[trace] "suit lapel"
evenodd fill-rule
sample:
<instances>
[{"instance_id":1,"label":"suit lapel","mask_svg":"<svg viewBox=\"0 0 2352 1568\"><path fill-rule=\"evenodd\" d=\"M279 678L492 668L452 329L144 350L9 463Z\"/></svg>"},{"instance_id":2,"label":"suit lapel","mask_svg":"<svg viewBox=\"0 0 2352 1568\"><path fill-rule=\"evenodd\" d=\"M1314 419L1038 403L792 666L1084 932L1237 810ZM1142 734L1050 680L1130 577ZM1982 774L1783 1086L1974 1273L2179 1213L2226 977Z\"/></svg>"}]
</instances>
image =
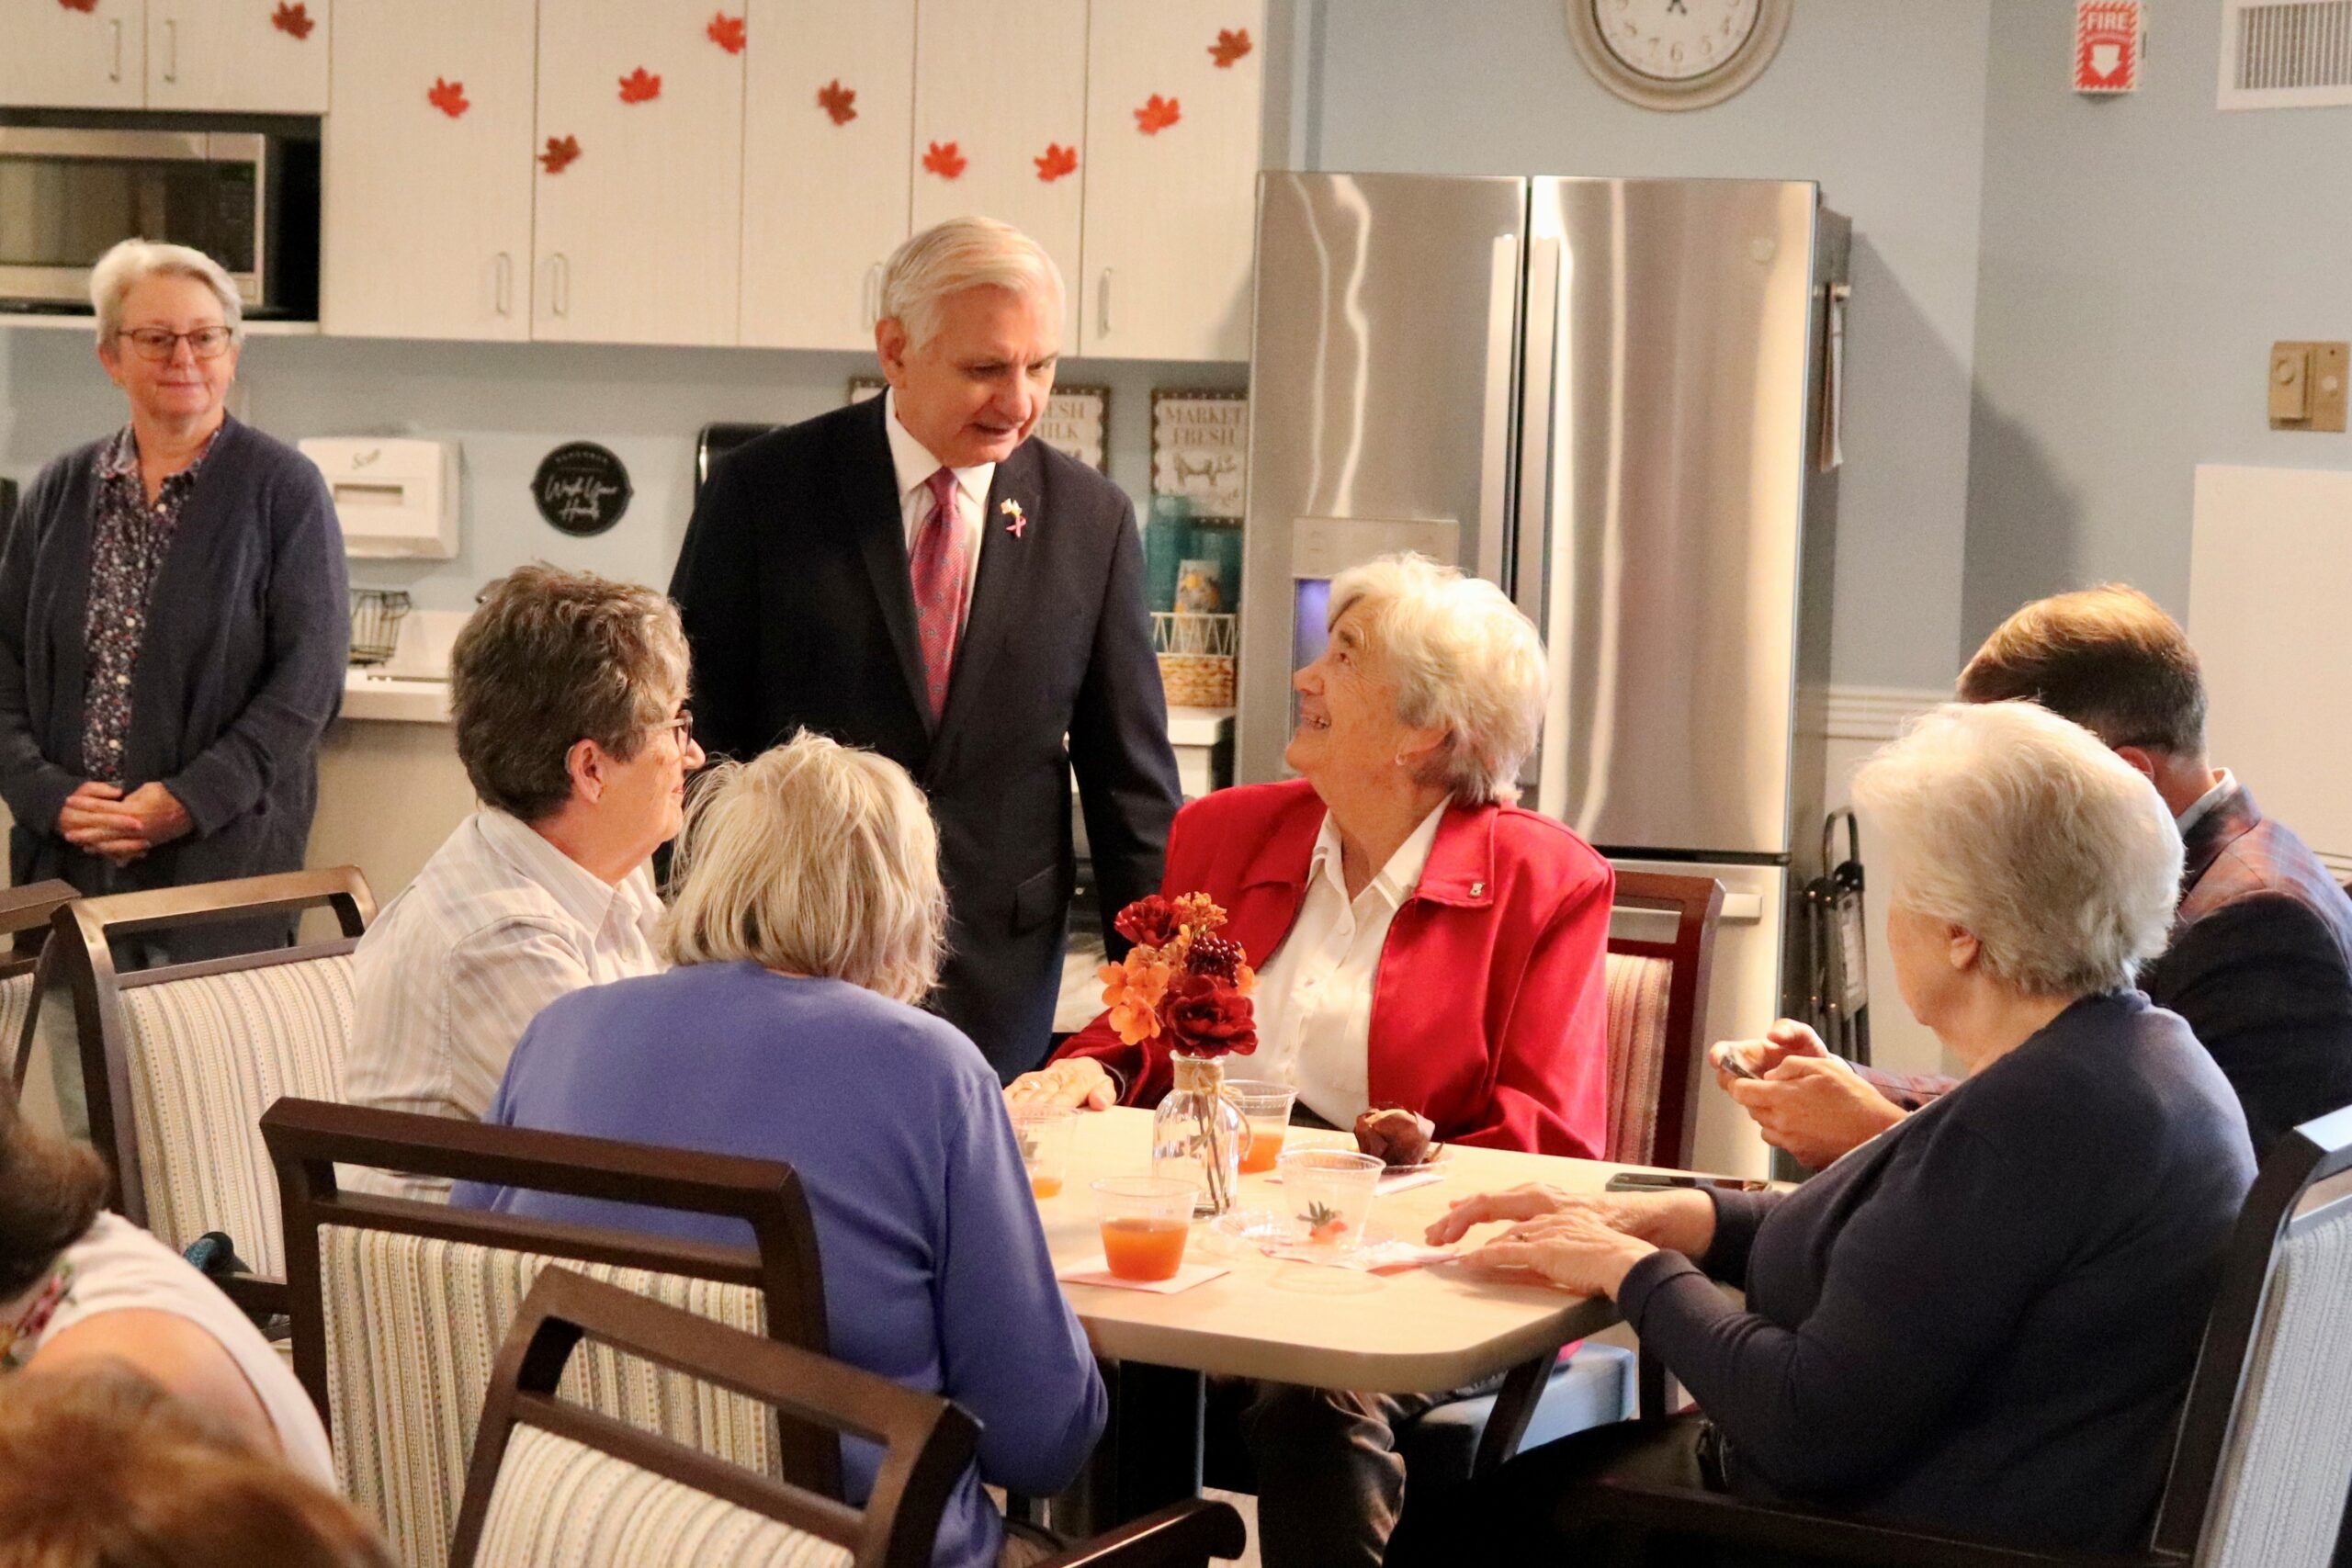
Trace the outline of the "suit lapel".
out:
<instances>
[{"instance_id":1,"label":"suit lapel","mask_svg":"<svg viewBox=\"0 0 2352 1568\"><path fill-rule=\"evenodd\" d=\"M970 610L957 645L943 718L935 739L944 742L978 705L989 665L1010 633L1023 604L1034 597L1024 590L1034 580L1041 556L1041 466L1034 436L997 466L984 506L977 578ZM1015 518L1002 510L1008 501L1017 507L1023 525L1021 536L1011 532ZM934 756L944 749L935 744Z\"/></svg>"},{"instance_id":2,"label":"suit lapel","mask_svg":"<svg viewBox=\"0 0 2352 1568\"><path fill-rule=\"evenodd\" d=\"M864 559L912 704L935 742L939 726L932 714L912 599L910 559L895 467L883 425L885 398L877 396L868 400L873 414L862 426L860 459L842 465L842 511L857 532Z\"/></svg>"}]
</instances>

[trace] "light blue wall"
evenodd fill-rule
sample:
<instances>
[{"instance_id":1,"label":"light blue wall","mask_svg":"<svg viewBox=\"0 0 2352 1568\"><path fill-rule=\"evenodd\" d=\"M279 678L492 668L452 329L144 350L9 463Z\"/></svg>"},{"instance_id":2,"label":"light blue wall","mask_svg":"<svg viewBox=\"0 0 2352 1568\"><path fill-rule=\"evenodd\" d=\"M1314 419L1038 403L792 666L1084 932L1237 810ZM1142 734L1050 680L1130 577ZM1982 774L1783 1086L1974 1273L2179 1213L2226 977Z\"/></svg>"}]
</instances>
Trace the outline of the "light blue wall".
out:
<instances>
[{"instance_id":1,"label":"light blue wall","mask_svg":"<svg viewBox=\"0 0 2352 1568\"><path fill-rule=\"evenodd\" d=\"M1996 0L1993 15L1963 634L1972 642L2028 598L2112 578L2133 581L2177 613L2188 612L2193 470L2199 462L2352 468L2352 436L2269 431L2263 381L2272 340L2352 338L2352 107L2224 113L2216 107L2221 0L2174 0L2154 8L2143 87L2127 97L2080 98L2066 88L2070 7L2041 0Z\"/></svg>"}]
</instances>

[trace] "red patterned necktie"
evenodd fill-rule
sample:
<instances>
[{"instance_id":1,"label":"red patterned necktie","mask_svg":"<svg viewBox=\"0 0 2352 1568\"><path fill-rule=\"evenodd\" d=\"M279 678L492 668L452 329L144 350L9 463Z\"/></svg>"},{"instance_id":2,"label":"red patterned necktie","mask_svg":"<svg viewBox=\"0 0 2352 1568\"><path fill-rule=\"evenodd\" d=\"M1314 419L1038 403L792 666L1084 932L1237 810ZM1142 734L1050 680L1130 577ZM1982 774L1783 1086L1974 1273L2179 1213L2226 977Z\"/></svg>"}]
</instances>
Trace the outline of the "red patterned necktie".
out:
<instances>
[{"instance_id":1,"label":"red patterned necktie","mask_svg":"<svg viewBox=\"0 0 2352 1568\"><path fill-rule=\"evenodd\" d=\"M926 481L933 503L918 536L911 560L911 578L919 638L925 667L928 696L934 719L944 712L965 595L967 563L958 538L955 476L943 467Z\"/></svg>"}]
</instances>

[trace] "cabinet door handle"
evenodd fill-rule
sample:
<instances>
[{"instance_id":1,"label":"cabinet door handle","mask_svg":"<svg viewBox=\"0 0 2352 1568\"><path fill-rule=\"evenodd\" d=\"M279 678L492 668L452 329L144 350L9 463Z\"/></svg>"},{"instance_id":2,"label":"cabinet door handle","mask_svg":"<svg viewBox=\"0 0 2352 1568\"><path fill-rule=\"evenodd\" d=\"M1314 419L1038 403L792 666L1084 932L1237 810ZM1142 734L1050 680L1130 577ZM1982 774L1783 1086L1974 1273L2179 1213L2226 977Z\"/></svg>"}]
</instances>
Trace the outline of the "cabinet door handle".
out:
<instances>
[{"instance_id":1,"label":"cabinet door handle","mask_svg":"<svg viewBox=\"0 0 2352 1568\"><path fill-rule=\"evenodd\" d=\"M1106 266L1102 270L1098 288L1098 335L1107 337L1112 333L1111 296L1113 269Z\"/></svg>"},{"instance_id":2,"label":"cabinet door handle","mask_svg":"<svg viewBox=\"0 0 2352 1568\"><path fill-rule=\"evenodd\" d=\"M865 276L862 292L865 327L870 329L880 318L880 289L882 265L877 263L868 267Z\"/></svg>"},{"instance_id":3,"label":"cabinet door handle","mask_svg":"<svg viewBox=\"0 0 2352 1568\"><path fill-rule=\"evenodd\" d=\"M164 23L166 47L163 80L167 84L177 85L177 75L176 19L166 19Z\"/></svg>"},{"instance_id":4,"label":"cabinet door handle","mask_svg":"<svg viewBox=\"0 0 2352 1568\"><path fill-rule=\"evenodd\" d=\"M502 251L495 255L495 299L494 308L497 314L503 316L511 314L512 296L512 258L509 253Z\"/></svg>"},{"instance_id":5,"label":"cabinet door handle","mask_svg":"<svg viewBox=\"0 0 2352 1568\"><path fill-rule=\"evenodd\" d=\"M112 62L108 75L110 82L120 83L122 74L123 22L119 18L111 18L108 23L111 41Z\"/></svg>"},{"instance_id":6,"label":"cabinet door handle","mask_svg":"<svg viewBox=\"0 0 2352 1568\"><path fill-rule=\"evenodd\" d=\"M553 254L551 265L551 281L553 285L552 313L560 317L568 316L569 303L569 274L568 256L560 253Z\"/></svg>"}]
</instances>

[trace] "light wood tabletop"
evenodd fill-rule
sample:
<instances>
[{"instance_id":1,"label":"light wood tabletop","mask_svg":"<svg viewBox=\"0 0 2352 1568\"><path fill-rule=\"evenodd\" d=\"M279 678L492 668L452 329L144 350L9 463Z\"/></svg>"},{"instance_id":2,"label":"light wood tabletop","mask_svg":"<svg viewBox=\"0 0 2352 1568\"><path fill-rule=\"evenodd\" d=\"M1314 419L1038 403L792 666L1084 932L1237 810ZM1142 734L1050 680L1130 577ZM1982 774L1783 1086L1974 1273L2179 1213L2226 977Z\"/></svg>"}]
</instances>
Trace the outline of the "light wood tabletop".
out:
<instances>
[{"instance_id":1,"label":"light wood tabletop","mask_svg":"<svg viewBox=\"0 0 2352 1568\"><path fill-rule=\"evenodd\" d=\"M1419 1269L1385 1275L1274 1258L1200 1222L1193 1226L1185 1260L1222 1263L1230 1272L1175 1294L1065 1282L1063 1288L1099 1356L1190 1371L1378 1392L1430 1392L1465 1386L1616 1322L1613 1303L1544 1287L1477 1278L1450 1268ZM1150 1175L1150 1111L1121 1108L1079 1116L1067 1180L1059 1195L1038 1201L1045 1232L1058 1268L1102 1253L1091 1181L1101 1177ZM1444 1180L1376 1197L1370 1232L1419 1243L1426 1225L1461 1196L1534 1180L1595 1193L1620 1166L1472 1148L1448 1148ZM1259 1174L1238 1179L1237 1206L1279 1209L1283 1188ZM1292 1129L1286 1146L1355 1146L1349 1134Z\"/></svg>"}]
</instances>

